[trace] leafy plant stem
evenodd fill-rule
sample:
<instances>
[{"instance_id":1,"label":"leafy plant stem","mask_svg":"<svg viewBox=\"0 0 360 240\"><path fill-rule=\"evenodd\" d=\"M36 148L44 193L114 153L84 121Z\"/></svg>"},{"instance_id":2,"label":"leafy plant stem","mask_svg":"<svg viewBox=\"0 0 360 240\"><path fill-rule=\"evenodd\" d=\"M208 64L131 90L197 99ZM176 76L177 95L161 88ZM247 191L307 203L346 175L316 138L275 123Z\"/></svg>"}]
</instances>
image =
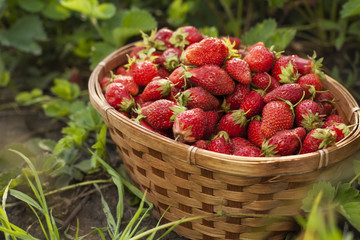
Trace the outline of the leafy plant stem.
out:
<instances>
[{"instance_id":1,"label":"leafy plant stem","mask_svg":"<svg viewBox=\"0 0 360 240\"><path fill-rule=\"evenodd\" d=\"M355 180L356 182L356 178L357 180L360 176L360 172L356 174L357 175L353 177L349 182L349 183L351 186L354 182Z\"/></svg>"},{"instance_id":2,"label":"leafy plant stem","mask_svg":"<svg viewBox=\"0 0 360 240\"><path fill-rule=\"evenodd\" d=\"M203 216L198 216L187 218L183 218L179 220L164 224L154 228L148 230L129 239L130 240L135 240L140 239L155 232L160 230L165 229L174 225L177 225L181 223L189 222L207 218L212 217L214 216L212 215L201 215Z\"/></svg>"},{"instance_id":3,"label":"leafy plant stem","mask_svg":"<svg viewBox=\"0 0 360 240\"><path fill-rule=\"evenodd\" d=\"M109 183L113 181L110 179L106 180L100 179L101 180L96 180L86 181L75 184L69 185L61 188L55 189L57 190L50 191L46 193L43 194L46 196L52 195L54 194L68 190L76 188L83 186L95 184L104 183Z\"/></svg>"},{"instance_id":4,"label":"leafy plant stem","mask_svg":"<svg viewBox=\"0 0 360 240\"><path fill-rule=\"evenodd\" d=\"M103 37L102 31L98 23L97 18L93 17L89 19L91 20L90 21L97 32L102 39Z\"/></svg>"}]
</instances>

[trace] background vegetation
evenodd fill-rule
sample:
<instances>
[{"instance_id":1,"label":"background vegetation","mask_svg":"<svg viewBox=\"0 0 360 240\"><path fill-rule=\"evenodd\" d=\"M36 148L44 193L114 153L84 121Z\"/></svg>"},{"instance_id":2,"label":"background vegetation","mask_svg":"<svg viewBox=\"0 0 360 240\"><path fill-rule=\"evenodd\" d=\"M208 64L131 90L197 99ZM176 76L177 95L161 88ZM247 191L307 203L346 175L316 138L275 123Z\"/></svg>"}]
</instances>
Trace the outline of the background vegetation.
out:
<instances>
[{"instance_id":1,"label":"background vegetation","mask_svg":"<svg viewBox=\"0 0 360 240\"><path fill-rule=\"evenodd\" d=\"M0 187L3 203L0 213L1 229L7 238L14 236L32 239L28 234L10 223L6 213L7 199L14 203L17 199L27 203L41 222L43 218L37 214L43 214L46 220L41 229L47 239L58 239L56 222L46 204L45 197L82 185L90 185L101 192L96 184L113 182L118 190L119 200L115 217L110 214L105 201L102 202L108 222L107 230L96 228L97 233L114 237L136 235L137 229L129 227L128 231L120 232L119 228L123 214L123 192L125 187L136 196L135 204L142 202L137 218L146 217L151 207L150 203L144 203L142 194L129 183L122 168L115 170L101 159L109 160L109 140L106 134L107 129L101 118L88 102L87 81L92 69L107 55L125 44L141 39L139 31L149 32L155 28L167 27L173 29L185 25L194 25L208 36L239 36L245 45L263 41L268 46L274 45L276 50L299 54L304 57L316 51L319 57L324 57L324 71L346 86L356 99L360 100L359 58L360 48L360 0L354 0L272 0L264 1L222 0L218 1L204 0L151 0L147 1L133 0L116 1L80 0L0 0L0 110L22 110L30 108L43 113L59 127L57 137L52 139L34 138L26 142L5 147L0 153ZM336 221L326 221L325 227L335 230L321 232L317 229L306 228L308 222L321 224L323 208L334 210L344 216L351 227L359 231L360 219L356 214L348 214L359 207L360 198L357 187L359 168L355 167L354 178L340 185L332 186L327 183L320 184L315 192L330 193L320 198L327 201L314 201L318 196L313 192L308 196L315 205L305 205L305 209L313 212L308 219L298 219L309 236L320 236L324 239L340 239L342 229ZM50 228L54 234L49 236ZM135 229L130 235L130 229Z\"/></svg>"}]
</instances>

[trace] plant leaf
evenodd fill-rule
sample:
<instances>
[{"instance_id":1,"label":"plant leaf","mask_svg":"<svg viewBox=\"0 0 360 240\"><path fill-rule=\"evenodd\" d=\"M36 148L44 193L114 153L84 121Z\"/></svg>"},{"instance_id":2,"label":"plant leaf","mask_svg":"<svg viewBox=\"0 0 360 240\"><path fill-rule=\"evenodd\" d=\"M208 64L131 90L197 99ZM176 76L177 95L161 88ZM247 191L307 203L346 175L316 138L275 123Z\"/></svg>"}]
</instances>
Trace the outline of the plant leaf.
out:
<instances>
[{"instance_id":1,"label":"plant leaf","mask_svg":"<svg viewBox=\"0 0 360 240\"><path fill-rule=\"evenodd\" d=\"M342 10L340 11L340 15L342 19L354 16L360 14L360 1L356 0L349 0L342 6Z\"/></svg>"},{"instance_id":2,"label":"plant leaf","mask_svg":"<svg viewBox=\"0 0 360 240\"><path fill-rule=\"evenodd\" d=\"M71 15L71 14L70 10L64 7L54 0L50 0L50 1L45 7L42 11L42 14L46 17L53 20L64 20L70 17Z\"/></svg>"},{"instance_id":3,"label":"plant leaf","mask_svg":"<svg viewBox=\"0 0 360 240\"><path fill-rule=\"evenodd\" d=\"M30 0L32 1L26 0L17 0L18 3L20 7L27 11L34 13L39 12L44 8L46 4L44 0Z\"/></svg>"},{"instance_id":4,"label":"plant leaf","mask_svg":"<svg viewBox=\"0 0 360 240\"><path fill-rule=\"evenodd\" d=\"M63 6L71 10L80 12L89 16L91 15L94 8L98 5L98 1L96 0L61 0L60 3Z\"/></svg>"},{"instance_id":5,"label":"plant leaf","mask_svg":"<svg viewBox=\"0 0 360 240\"><path fill-rule=\"evenodd\" d=\"M338 210L351 224L353 226L359 231L360 231L360 202L348 202L342 205L341 205L337 208Z\"/></svg>"},{"instance_id":6,"label":"plant leaf","mask_svg":"<svg viewBox=\"0 0 360 240\"><path fill-rule=\"evenodd\" d=\"M116 50L116 47L108 43L104 42L98 42L93 45L93 51L91 52L90 61L90 68L93 69L97 66L100 61L101 61L111 53Z\"/></svg>"},{"instance_id":7,"label":"plant leaf","mask_svg":"<svg viewBox=\"0 0 360 240\"><path fill-rule=\"evenodd\" d=\"M257 24L253 27L242 37L242 41L244 45L250 45L260 41L264 42L271 37L277 26L276 20L272 19L265 19L264 21Z\"/></svg>"},{"instance_id":8,"label":"plant leaf","mask_svg":"<svg viewBox=\"0 0 360 240\"><path fill-rule=\"evenodd\" d=\"M25 16L17 20L8 30L4 30L0 31L0 41L3 45L7 46L11 46L17 48L18 50L30 53L37 55L41 54L42 50L40 45L36 41L45 41L47 38L46 34L43 28L42 22L38 16L28 15L30 16Z\"/></svg>"},{"instance_id":9,"label":"plant leaf","mask_svg":"<svg viewBox=\"0 0 360 240\"><path fill-rule=\"evenodd\" d=\"M10 192L11 195L16 198L30 205L39 210L43 213L44 212L42 208L39 203L29 196L24 193L14 189L11 189Z\"/></svg>"},{"instance_id":10,"label":"plant leaf","mask_svg":"<svg viewBox=\"0 0 360 240\"><path fill-rule=\"evenodd\" d=\"M93 14L95 18L102 19L109 19L114 16L115 12L116 14L116 9L114 5L110 3L103 3L94 8L94 12Z\"/></svg>"},{"instance_id":11,"label":"plant leaf","mask_svg":"<svg viewBox=\"0 0 360 240\"><path fill-rule=\"evenodd\" d=\"M54 86L50 89L52 93L61 98L67 100L73 100L77 98L79 96L80 92L80 87L76 84L70 82L67 80L58 78L54 80Z\"/></svg>"},{"instance_id":12,"label":"plant leaf","mask_svg":"<svg viewBox=\"0 0 360 240\"><path fill-rule=\"evenodd\" d=\"M336 192L335 187L332 186L331 183L325 181L321 181L319 182L314 184L312 189L308 192L308 194L306 198L304 198L303 203L302 209L305 211L310 212L312 208L313 204L314 201L319 193L320 192L322 192L321 204L322 206L326 206L334 200Z\"/></svg>"}]
</instances>

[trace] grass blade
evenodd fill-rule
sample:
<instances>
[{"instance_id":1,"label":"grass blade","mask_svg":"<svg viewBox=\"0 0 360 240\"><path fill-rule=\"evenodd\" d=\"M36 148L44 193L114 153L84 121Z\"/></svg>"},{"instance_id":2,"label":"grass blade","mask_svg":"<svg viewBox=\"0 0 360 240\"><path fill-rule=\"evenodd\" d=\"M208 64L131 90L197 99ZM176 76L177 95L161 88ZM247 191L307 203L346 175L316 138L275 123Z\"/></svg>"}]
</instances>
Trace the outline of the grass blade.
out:
<instances>
[{"instance_id":1,"label":"grass blade","mask_svg":"<svg viewBox=\"0 0 360 240\"><path fill-rule=\"evenodd\" d=\"M24 193L14 189L12 189L11 191L10 189L10 194L14 197L32 206L42 212L43 210L41 206L35 200L29 196L25 194Z\"/></svg>"}]
</instances>

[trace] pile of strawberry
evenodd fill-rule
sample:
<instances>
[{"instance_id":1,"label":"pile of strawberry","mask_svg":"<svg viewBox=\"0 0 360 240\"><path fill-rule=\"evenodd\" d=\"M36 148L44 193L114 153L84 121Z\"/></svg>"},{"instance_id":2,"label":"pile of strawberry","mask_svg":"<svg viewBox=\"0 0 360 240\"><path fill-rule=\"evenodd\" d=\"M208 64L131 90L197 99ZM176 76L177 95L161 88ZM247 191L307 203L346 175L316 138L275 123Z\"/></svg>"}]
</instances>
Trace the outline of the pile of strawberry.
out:
<instances>
[{"instance_id":1,"label":"pile of strawberry","mask_svg":"<svg viewBox=\"0 0 360 240\"><path fill-rule=\"evenodd\" d=\"M174 31L166 28L153 31L150 36L142 33L143 40L136 44L128 56L128 64L119 67L100 81L108 103L121 113L148 129L181 142L211 151L242 156L259 157L282 156L309 153L332 145L344 138L350 129L338 114L335 107L336 101L330 92L323 89L320 79L326 77L320 69L322 59L316 60L316 56L305 58L294 55L282 55L267 47L261 42L246 47L241 45L241 39L233 37L225 37L217 38L204 36L193 26L183 26Z\"/></svg>"}]
</instances>

